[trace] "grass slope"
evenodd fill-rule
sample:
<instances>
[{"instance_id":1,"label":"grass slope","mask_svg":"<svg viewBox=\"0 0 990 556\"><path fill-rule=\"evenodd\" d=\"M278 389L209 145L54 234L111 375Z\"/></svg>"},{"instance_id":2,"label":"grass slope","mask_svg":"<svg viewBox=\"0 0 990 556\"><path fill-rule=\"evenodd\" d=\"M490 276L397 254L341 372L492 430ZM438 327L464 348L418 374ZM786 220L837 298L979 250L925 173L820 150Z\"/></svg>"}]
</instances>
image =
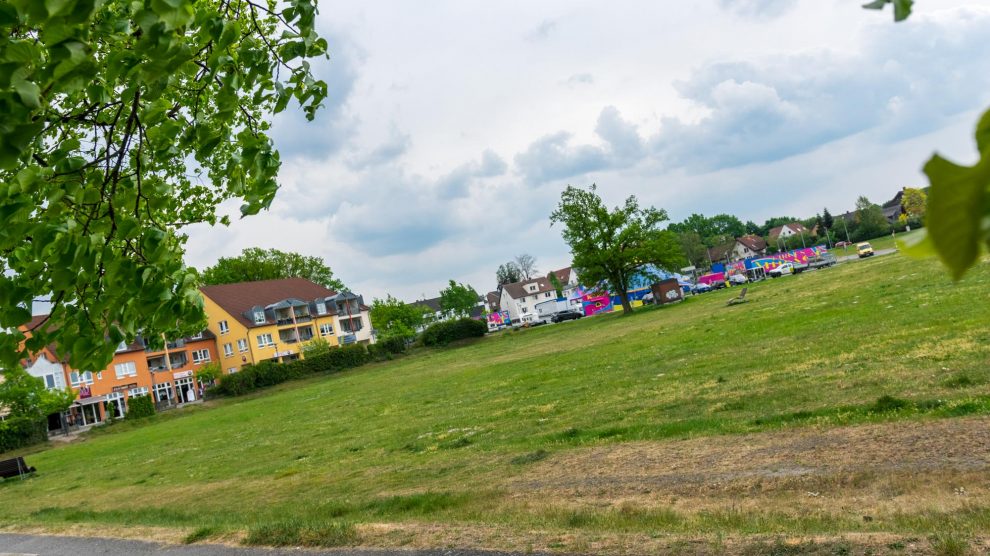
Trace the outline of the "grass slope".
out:
<instances>
[{"instance_id":1,"label":"grass slope","mask_svg":"<svg viewBox=\"0 0 990 556\"><path fill-rule=\"evenodd\" d=\"M896 254L751 285L746 305L724 306L739 289L704 294L672 307L642 310L631 316L610 315L489 337L466 346L431 351L350 372L287 385L250 397L157 417L143 427L123 424L92 433L85 441L30 454L29 461L41 471L35 479L0 483L0 523L60 528L69 523L91 523L101 527L176 527L200 540L227 531L250 531L248 542L294 545L309 530L317 539L307 544L354 543L356 535L335 523L395 523L396 536L364 529L366 542L402 544L418 537L400 524L444 523L455 527L492 526L503 532L503 545L524 548L536 531L721 532L729 533L885 531L883 527L796 510L740 515L668 510L660 499L647 509L623 513L614 507L575 509L582 501L562 495L539 502L519 491L514 481L558 456L628 441L653 441L788 429L990 413L990 330L986 326L990 266L982 264L957 284L933 261L913 261ZM989 524L986 500L944 517L971 532ZM933 521L923 517L898 521L897 533L923 533ZM588 548L551 539L540 548ZM441 545L450 540L438 533L418 542Z\"/></svg>"}]
</instances>

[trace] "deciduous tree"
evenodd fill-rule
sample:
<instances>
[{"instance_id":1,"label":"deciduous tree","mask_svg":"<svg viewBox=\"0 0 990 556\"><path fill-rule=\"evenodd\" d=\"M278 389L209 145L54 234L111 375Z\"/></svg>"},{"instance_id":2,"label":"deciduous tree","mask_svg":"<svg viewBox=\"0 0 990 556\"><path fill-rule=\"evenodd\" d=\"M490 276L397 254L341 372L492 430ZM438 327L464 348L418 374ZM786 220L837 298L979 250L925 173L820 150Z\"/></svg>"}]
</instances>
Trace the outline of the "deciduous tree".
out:
<instances>
[{"instance_id":1,"label":"deciduous tree","mask_svg":"<svg viewBox=\"0 0 990 556\"><path fill-rule=\"evenodd\" d=\"M651 207L642 209L633 195L627 198L624 204L610 211L596 192L596 186L592 185L588 190L568 186L563 192L557 208L551 215L551 224L563 224L562 236L570 247L574 266L583 285L599 289L603 284L614 294L619 295L624 310L628 315L632 311L627 291L632 278L649 273L650 264L659 269L673 270L680 267L685 260L676 234L659 226L668 219L666 211Z\"/></svg>"},{"instance_id":2,"label":"deciduous tree","mask_svg":"<svg viewBox=\"0 0 990 556\"><path fill-rule=\"evenodd\" d=\"M443 312L454 317L467 317L479 301L479 295L471 286L458 283L451 279L447 288L441 290L440 305Z\"/></svg>"},{"instance_id":3,"label":"deciduous tree","mask_svg":"<svg viewBox=\"0 0 990 556\"><path fill-rule=\"evenodd\" d=\"M247 248L237 257L220 258L216 264L202 271L202 280L204 284L212 285L251 281L298 277L305 278L315 283L336 291L342 291L347 289L340 280L334 277L331 269L327 266L322 258L291 252L285 252L275 249Z\"/></svg>"},{"instance_id":4,"label":"deciduous tree","mask_svg":"<svg viewBox=\"0 0 990 556\"><path fill-rule=\"evenodd\" d=\"M536 267L536 258L526 253L515 256L514 262L524 280L529 280L536 276L539 272Z\"/></svg>"},{"instance_id":5,"label":"deciduous tree","mask_svg":"<svg viewBox=\"0 0 990 556\"><path fill-rule=\"evenodd\" d=\"M374 299L370 311L370 318L379 338L400 337L405 339L415 337L416 329L424 323L424 317L429 310L423 306L404 303L390 294L384 299Z\"/></svg>"},{"instance_id":6,"label":"deciduous tree","mask_svg":"<svg viewBox=\"0 0 990 556\"><path fill-rule=\"evenodd\" d=\"M861 196L857 199L856 206L856 235L860 240L864 240L874 238L889 232L891 227L884 215L881 207L871 202L865 196Z\"/></svg>"},{"instance_id":7,"label":"deciduous tree","mask_svg":"<svg viewBox=\"0 0 990 556\"><path fill-rule=\"evenodd\" d=\"M926 208L927 196L923 190L916 188L905 188L902 195L901 204L908 218L916 219L920 219L924 217Z\"/></svg>"},{"instance_id":8,"label":"deciduous tree","mask_svg":"<svg viewBox=\"0 0 990 556\"><path fill-rule=\"evenodd\" d=\"M503 285L518 282L522 280L522 274L518 266L513 260L504 264L500 265L496 272L496 280L498 285Z\"/></svg>"},{"instance_id":9,"label":"deciduous tree","mask_svg":"<svg viewBox=\"0 0 990 556\"><path fill-rule=\"evenodd\" d=\"M196 276L183 262L184 227L197 223L227 223L217 209L221 202L240 199L243 217L267 208L276 194L279 157L268 135L269 119L295 98L311 119L326 95L326 85L313 77L306 59L325 55L328 44L315 33L316 0L277 2L254 0L12 0L0 3L0 101L4 121L0 127L0 365L11 369L25 354L53 342L80 368L104 368L120 342L133 340L141 328L145 338L178 337L203 329L204 317ZM30 320L33 299L51 299L51 313L22 348L23 335L15 329Z\"/></svg>"}]
</instances>

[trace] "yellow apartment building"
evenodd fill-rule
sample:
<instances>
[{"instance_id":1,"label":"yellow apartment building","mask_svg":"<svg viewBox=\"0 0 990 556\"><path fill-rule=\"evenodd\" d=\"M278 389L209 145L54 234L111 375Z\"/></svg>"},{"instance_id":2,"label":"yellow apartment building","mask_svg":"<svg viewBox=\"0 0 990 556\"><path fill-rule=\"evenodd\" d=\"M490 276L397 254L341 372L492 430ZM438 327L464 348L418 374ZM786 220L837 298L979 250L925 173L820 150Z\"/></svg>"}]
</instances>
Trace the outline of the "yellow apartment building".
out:
<instances>
[{"instance_id":1,"label":"yellow apartment building","mask_svg":"<svg viewBox=\"0 0 990 556\"><path fill-rule=\"evenodd\" d=\"M218 357L225 375L236 372L244 365L269 360L287 361L302 357L302 346L313 339L323 338L332 346L354 343L374 343L368 307L360 296L349 292L336 292L302 278L290 278L201 287L208 320L208 329L217 337Z\"/></svg>"}]
</instances>

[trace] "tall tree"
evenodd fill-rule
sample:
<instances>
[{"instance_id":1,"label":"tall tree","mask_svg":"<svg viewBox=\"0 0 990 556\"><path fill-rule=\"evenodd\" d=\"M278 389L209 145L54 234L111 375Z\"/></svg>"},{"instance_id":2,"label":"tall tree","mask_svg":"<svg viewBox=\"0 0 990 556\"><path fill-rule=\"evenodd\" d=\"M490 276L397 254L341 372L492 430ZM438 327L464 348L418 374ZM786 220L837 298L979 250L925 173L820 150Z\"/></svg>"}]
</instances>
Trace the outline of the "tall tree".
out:
<instances>
[{"instance_id":1,"label":"tall tree","mask_svg":"<svg viewBox=\"0 0 990 556\"><path fill-rule=\"evenodd\" d=\"M856 206L856 234L859 240L864 240L874 238L889 232L890 230L890 225L885 216L881 207L873 203L866 196L861 196L857 199Z\"/></svg>"},{"instance_id":2,"label":"tall tree","mask_svg":"<svg viewBox=\"0 0 990 556\"><path fill-rule=\"evenodd\" d=\"M666 211L650 207L641 209L634 195L627 198L624 204L610 211L596 192L597 186L593 185L587 190L568 186L563 192L559 204L551 215L551 224L563 224L562 236L571 249L574 267L578 269L579 280L587 287L598 288L604 283L612 293L619 295L624 310L628 315L632 311L627 290L633 278L650 273L650 266L671 271L682 265L685 260L676 234L659 226L668 219Z\"/></svg>"},{"instance_id":3,"label":"tall tree","mask_svg":"<svg viewBox=\"0 0 990 556\"><path fill-rule=\"evenodd\" d=\"M822 215L822 221L824 226L827 230L831 230L834 224L834 218L827 208L824 208Z\"/></svg>"},{"instance_id":4,"label":"tall tree","mask_svg":"<svg viewBox=\"0 0 990 556\"><path fill-rule=\"evenodd\" d=\"M381 339L393 337L411 338L415 336L416 329L424 323L424 317L429 310L421 305L407 304L389 295L384 299L374 299L370 311L371 322Z\"/></svg>"},{"instance_id":5,"label":"tall tree","mask_svg":"<svg viewBox=\"0 0 990 556\"><path fill-rule=\"evenodd\" d=\"M523 278L523 279L528 280L536 276L539 272L536 267L536 259L531 255L525 253L516 256L514 260L515 264Z\"/></svg>"},{"instance_id":6,"label":"tall tree","mask_svg":"<svg viewBox=\"0 0 990 556\"><path fill-rule=\"evenodd\" d=\"M225 284L240 282L300 277L336 291L342 291L347 289L340 280L334 277L331 269L327 266L322 258L291 252L285 252L275 249L254 248L245 248L239 256L227 258L221 257L216 264L203 270L201 278L204 284L210 285Z\"/></svg>"},{"instance_id":7,"label":"tall tree","mask_svg":"<svg viewBox=\"0 0 990 556\"><path fill-rule=\"evenodd\" d=\"M914 188L905 188L902 195L901 204L908 217L914 219L920 219L924 217L926 208L927 196L922 189Z\"/></svg>"},{"instance_id":8,"label":"tall tree","mask_svg":"<svg viewBox=\"0 0 990 556\"><path fill-rule=\"evenodd\" d=\"M707 266L708 261L707 248L697 233L692 231L688 231L677 235L684 255L687 261L692 265L699 268Z\"/></svg>"},{"instance_id":9,"label":"tall tree","mask_svg":"<svg viewBox=\"0 0 990 556\"><path fill-rule=\"evenodd\" d=\"M451 279L447 288L441 290L440 305L443 312L451 316L458 317L464 317L470 315L471 311L479 303L479 295L471 286L458 283Z\"/></svg>"},{"instance_id":10,"label":"tall tree","mask_svg":"<svg viewBox=\"0 0 990 556\"><path fill-rule=\"evenodd\" d=\"M271 118L295 98L311 120L326 95L326 84L313 78L307 58L325 56L327 43L315 33L316 0L295 0L283 3L242 0L70 0L64 1L14 0L0 3L0 61L5 79L0 94L3 117L0 139L0 366L12 367L28 353L53 342L78 368L104 368L120 342L134 339L140 327L145 338L178 337L201 329L205 321L195 273L183 264L184 227L199 223L228 223L217 210L222 201L241 200L241 215L252 215L269 206L278 188L279 156L267 134ZM33 299L51 300L50 314L23 347L18 327L30 321Z\"/></svg>"},{"instance_id":11,"label":"tall tree","mask_svg":"<svg viewBox=\"0 0 990 556\"><path fill-rule=\"evenodd\" d=\"M17 365L4 372L4 380L0 381L0 409L4 413L9 413L9 418L21 418L33 421L41 420L51 414L65 411L74 400L76 396L75 392L68 388L61 390L48 390L42 380L27 373L21 366Z\"/></svg>"},{"instance_id":12,"label":"tall tree","mask_svg":"<svg viewBox=\"0 0 990 556\"><path fill-rule=\"evenodd\" d=\"M518 282L522 280L522 274L518 266L515 262L511 261L504 264L500 265L496 272L496 280L498 285L503 285Z\"/></svg>"}]
</instances>

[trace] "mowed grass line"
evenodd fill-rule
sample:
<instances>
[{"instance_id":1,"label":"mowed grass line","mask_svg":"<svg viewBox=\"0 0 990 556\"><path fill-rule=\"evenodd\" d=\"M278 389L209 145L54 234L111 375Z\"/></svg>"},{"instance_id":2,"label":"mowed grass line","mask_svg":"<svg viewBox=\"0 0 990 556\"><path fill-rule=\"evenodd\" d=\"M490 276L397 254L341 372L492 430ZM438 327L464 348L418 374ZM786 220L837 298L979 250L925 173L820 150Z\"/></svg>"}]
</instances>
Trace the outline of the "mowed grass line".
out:
<instances>
[{"instance_id":1,"label":"mowed grass line","mask_svg":"<svg viewBox=\"0 0 990 556\"><path fill-rule=\"evenodd\" d=\"M749 285L749 304L724 306L738 289L703 294L674 306L641 310L632 316L609 315L517 332L504 332L460 347L431 351L329 377L318 377L243 398L216 402L215 407L159 416L145 426L122 426L92 434L85 441L32 454L28 460L41 471L35 479L0 483L0 523L54 525L70 522L179 528L190 531L255 531L254 541L275 533L265 525L299 523L298 531L276 531L288 542L313 530L334 541L353 538L348 523L414 522L498 525L523 532L532 526L570 529L784 531L884 530L843 516L819 515L709 513L685 516L660 510L590 511L517 504L507 493L507 483L550 454L596 444L763 431L786 427L949 416L990 412L990 330L986 326L990 269L983 263L959 283L952 283L934 261L913 261L896 254ZM937 520L955 518L977 524L987 522L987 507L976 505L965 515L906 515L893 526L899 531L923 530ZM905 403L875 405L885 394Z\"/></svg>"}]
</instances>

